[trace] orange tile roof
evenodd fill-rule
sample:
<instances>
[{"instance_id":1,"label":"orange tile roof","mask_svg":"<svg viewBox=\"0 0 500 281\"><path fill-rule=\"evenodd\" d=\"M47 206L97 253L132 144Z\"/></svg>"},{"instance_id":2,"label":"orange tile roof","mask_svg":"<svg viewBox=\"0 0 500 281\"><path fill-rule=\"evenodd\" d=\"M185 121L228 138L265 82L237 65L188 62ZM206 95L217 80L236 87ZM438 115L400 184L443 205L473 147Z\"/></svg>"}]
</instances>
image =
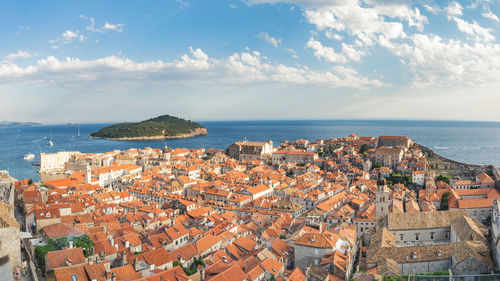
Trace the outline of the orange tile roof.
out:
<instances>
[{"instance_id":1,"label":"orange tile roof","mask_svg":"<svg viewBox=\"0 0 500 281\"><path fill-rule=\"evenodd\" d=\"M53 268L61 267L70 265L74 265L83 264L87 262L83 254L82 248L73 248L71 249L67 249L56 251L54 251L47 253L47 261L50 267Z\"/></svg>"}]
</instances>

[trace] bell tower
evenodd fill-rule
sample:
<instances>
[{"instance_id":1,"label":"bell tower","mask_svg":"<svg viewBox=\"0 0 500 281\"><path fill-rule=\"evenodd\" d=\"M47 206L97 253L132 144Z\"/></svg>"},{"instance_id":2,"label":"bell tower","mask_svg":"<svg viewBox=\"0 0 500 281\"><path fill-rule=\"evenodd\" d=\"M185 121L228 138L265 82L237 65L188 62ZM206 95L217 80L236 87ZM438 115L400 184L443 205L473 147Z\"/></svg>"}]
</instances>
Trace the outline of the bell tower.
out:
<instances>
[{"instance_id":1,"label":"bell tower","mask_svg":"<svg viewBox=\"0 0 500 281\"><path fill-rule=\"evenodd\" d=\"M89 184L90 182L91 184L91 169L89 165L87 164L86 168L85 177L85 183Z\"/></svg>"},{"instance_id":2,"label":"bell tower","mask_svg":"<svg viewBox=\"0 0 500 281\"><path fill-rule=\"evenodd\" d=\"M377 180L377 189L375 193L375 216L376 218L385 216L388 214L389 202L389 196L390 192L387 187L386 184L386 180L383 178Z\"/></svg>"}]
</instances>

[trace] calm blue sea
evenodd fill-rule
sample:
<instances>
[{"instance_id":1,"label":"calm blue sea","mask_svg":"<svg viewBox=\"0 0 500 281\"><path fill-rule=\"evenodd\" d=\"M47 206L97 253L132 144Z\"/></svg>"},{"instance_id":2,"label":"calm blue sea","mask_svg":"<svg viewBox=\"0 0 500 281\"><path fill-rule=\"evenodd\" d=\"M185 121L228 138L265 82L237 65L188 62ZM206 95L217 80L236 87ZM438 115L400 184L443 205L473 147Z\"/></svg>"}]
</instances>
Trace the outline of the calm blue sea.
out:
<instances>
[{"instance_id":1,"label":"calm blue sea","mask_svg":"<svg viewBox=\"0 0 500 281\"><path fill-rule=\"evenodd\" d=\"M147 147L162 148L166 142L169 147L203 148L225 148L234 142L245 138L256 141L272 140L277 144L283 140L310 139L342 137L354 133L360 136L398 135L405 135L447 157L474 164L493 164L500 167L500 122L420 121L377 121L343 120L341 121L223 121L199 122L208 128L208 136L201 136L193 138L162 141L116 141L88 138L90 133L110 124L55 125L35 127L11 128L0 128L0 169L8 169L13 177L20 179L25 178L39 179L36 167L23 160L24 155L29 152L36 154L36 160L39 160L39 152L49 153L66 150L75 150L83 152L105 152L117 149L122 150ZM48 139L52 135L54 146L48 147ZM77 138L78 126L80 130L81 136Z\"/></svg>"}]
</instances>

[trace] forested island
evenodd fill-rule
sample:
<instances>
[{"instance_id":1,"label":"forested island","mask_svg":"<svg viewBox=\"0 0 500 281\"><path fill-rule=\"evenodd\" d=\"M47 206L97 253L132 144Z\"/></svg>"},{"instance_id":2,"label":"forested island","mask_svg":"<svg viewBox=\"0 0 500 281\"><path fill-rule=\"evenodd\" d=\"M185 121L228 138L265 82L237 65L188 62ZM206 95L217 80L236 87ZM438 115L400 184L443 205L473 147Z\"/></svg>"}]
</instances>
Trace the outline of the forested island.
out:
<instances>
[{"instance_id":1,"label":"forested island","mask_svg":"<svg viewBox=\"0 0 500 281\"><path fill-rule=\"evenodd\" d=\"M207 129L198 123L173 116L168 115L164 115L158 117L135 123L121 123L108 126L90 134L90 138L101 138L121 140L147 140L158 139L181 138L187 138L207 134Z\"/></svg>"}]
</instances>

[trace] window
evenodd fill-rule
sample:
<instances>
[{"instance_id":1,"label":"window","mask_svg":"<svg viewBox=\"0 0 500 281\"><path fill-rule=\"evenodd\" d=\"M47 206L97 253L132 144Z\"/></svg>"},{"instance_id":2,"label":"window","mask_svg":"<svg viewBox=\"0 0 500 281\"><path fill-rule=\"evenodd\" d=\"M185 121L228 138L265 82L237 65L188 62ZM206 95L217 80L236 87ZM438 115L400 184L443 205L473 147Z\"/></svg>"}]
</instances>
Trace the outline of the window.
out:
<instances>
[{"instance_id":1,"label":"window","mask_svg":"<svg viewBox=\"0 0 500 281\"><path fill-rule=\"evenodd\" d=\"M318 265L319 264L319 260L317 259L315 259L314 262L315 265Z\"/></svg>"},{"instance_id":2,"label":"window","mask_svg":"<svg viewBox=\"0 0 500 281\"><path fill-rule=\"evenodd\" d=\"M430 234L430 239L433 240L434 238L434 234L432 231Z\"/></svg>"},{"instance_id":3,"label":"window","mask_svg":"<svg viewBox=\"0 0 500 281\"><path fill-rule=\"evenodd\" d=\"M315 249L315 254L318 255L319 253L318 249Z\"/></svg>"},{"instance_id":4,"label":"window","mask_svg":"<svg viewBox=\"0 0 500 281\"><path fill-rule=\"evenodd\" d=\"M415 236L415 240L417 240L418 242L419 238L419 233L416 233Z\"/></svg>"},{"instance_id":5,"label":"window","mask_svg":"<svg viewBox=\"0 0 500 281\"><path fill-rule=\"evenodd\" d=\"M400 241L403 241L404 239L404 235L402 234L400 234Z\"/></svg>"}]
</instances>

